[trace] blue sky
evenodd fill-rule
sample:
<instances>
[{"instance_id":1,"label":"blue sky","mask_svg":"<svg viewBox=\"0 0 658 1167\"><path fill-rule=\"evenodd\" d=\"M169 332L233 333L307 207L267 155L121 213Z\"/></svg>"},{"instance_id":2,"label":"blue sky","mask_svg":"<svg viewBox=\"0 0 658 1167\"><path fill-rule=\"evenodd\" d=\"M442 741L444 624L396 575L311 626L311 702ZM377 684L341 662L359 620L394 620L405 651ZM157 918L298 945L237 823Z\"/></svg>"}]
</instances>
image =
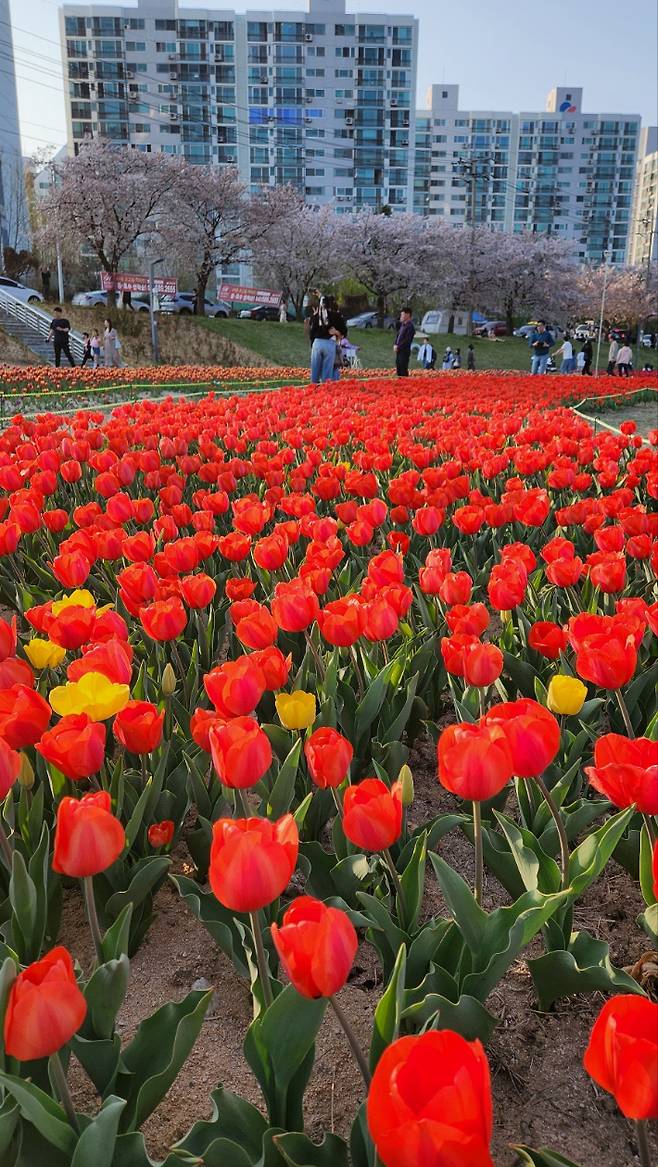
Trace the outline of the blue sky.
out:
<instances>
[{"instance_id":1,"label":"blue sky","mask_svg":"<svg viewBox=\"0 0 658 1167\"><path fill-rule=\"evenodd\" d=\"M425 90L433 82L459 82L461 107L475 109L542 110L548 90L557 83L584 87L584 111L640 113L646 125L658 122L658 94L656 56L658 15L654 0L626 0L622 6L615 0L556 0L536 6L517 0L347 0L348 11L413 14L421 21L418 87L419 106L424 105ZM20 114L24 154L51 146L56 148L65 143L64 101L59 50L57 0L11 0ZM270 7L307 12L307 0L270 0ZM225 4L237 11L266 8L265 0L253 0L248 4ZM7 29L0 28L0 44Z\"/></svg>"}]
</instances>

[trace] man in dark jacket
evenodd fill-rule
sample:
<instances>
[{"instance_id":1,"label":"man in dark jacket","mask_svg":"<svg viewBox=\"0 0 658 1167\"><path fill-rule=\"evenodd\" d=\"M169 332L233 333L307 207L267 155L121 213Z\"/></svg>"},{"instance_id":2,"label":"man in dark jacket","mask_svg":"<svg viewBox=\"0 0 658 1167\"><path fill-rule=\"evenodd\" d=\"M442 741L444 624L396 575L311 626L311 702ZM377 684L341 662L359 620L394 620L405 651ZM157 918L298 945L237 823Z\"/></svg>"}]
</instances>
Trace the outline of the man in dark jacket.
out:
<instances>
[{"instance_id":1,"label":"man in dark jacket","mask_svg":"<svg viewBox=\"0 0 658 1167\"><path fill-rule=\"evenodd\" d=\"M530 334L529 343L532 350L532 355L531 370L532 374L546 374L547 367L550 350L554 342L553 335L547 330L544 321L537 321L535 330Z\"/></svg>"},{"instance_id":2,"label":"man in dark jacket","mask_svg":"<svg viewBox=\"0 0 658 1167\"><path fill-rule=\"evenodd\" d=\"M407 377L409 374L408 370L411 351L411 346L415 333L415 327L412 320L412 313L410 308L406 307L401 310L399 328L394 347L396 358L396 372L398 377Z\"/></svg>"},{"instance_id":3,"label":"man in dark jacket","mask_svg":"<svg viewBox=\"0 0 658 1167\"><path fill-rule=\"evenodd\" d=\"M70 350L70 321L64 317L61 306L56 306L53 310L53 315L47 339L53 341L54 347L55 366L60 367L62 352L66 356L71 366L75 368L75 362Z\"/></svg>"}]
</instances>

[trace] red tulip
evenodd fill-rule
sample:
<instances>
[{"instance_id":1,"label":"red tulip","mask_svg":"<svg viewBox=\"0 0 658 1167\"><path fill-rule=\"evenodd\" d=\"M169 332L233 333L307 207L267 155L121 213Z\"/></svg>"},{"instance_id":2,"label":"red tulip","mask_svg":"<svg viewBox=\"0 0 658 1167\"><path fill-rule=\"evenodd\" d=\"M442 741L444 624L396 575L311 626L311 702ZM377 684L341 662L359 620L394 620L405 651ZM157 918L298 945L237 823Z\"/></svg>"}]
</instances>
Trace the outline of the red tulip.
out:
<instances>
[{"instance_id":1,"label":"red tulip","mask_svg":"<svg viewBox=\"0 0 658 1167\"><path fill-rule=\"evenodd\" d=\"M402 827L402 788L400 782L395 782L390 788L378 778L368 778L355 785L346 787L343 797L343 814L342 825L346 837L357 846L366 851L381 851L387 849L399 838Z\"/></svg>"},{"instance_id":2,"label":"red tulip","mask_svg":"<svg viewBox=\"0 0 658 1167\"><path fill-rule=\"evenodd\" d=\"M319 610L319 602L315 593L312 589L304 580L299 579L288 582L278 583L275 588L274 597L271 604L272 614L279 628L288 632L297 632L304 631L317 617Z\"/></svg>"},{"instance_id":3,"label":"red tulip","mask_svg":"<svg viewBox=\"0 0 658 1167\"><path fill-rule=\"evenodd\" d=\"M156 706L150 702L137 700L131 701L116 714L113 725L115 737L130 753L141 755L153 752L161 744L164 718L164 709L160 713Z\"/></svg>"},{"instance_id":4,"label":"red tulip","mask_svg":"<svg viewBox=\"0 0 658 1167\"><path fill-rule=\"evenodd\" d=\"M287 887L297 862L299 840L296 822L290 813L275 822L254 817L245 819L219 819L213 825L209 875L209 881L214 895L225 907L238 912L255 912L273 902Z\"/></svg>"},{"instance_id":5,"label":"red tulip","mask_svg":"<svg viewBox=\"0 0 658 1167\"><path fill-rule=\"evenodd\" d=\"M447 573L439 589L440 600L451 606L457 604L469 604L472 590L472 580L467 571Z\"/></svg>"},{"instance_id":6,"label":"red tulip","mask_svg":"<svg viewBox=\"0 0 658 1167\"><path fill-rule=\"evenodd\" d=\"M52 564L53 575L64 587L73 588L82 586L88 578L91 568L91 564L88 558L80 552L76 551L69 554L61 554L55 557Z\"/></svg>"},{"instance_id":7,"label":"red tulip","mask_svg":"<svg viewBox=\"0 0 658 1167\"><path fill-rule=\"evenodd\" d=\"M479 637L488 627L490 620L489 612L484 604L480 603L469 605L455 605L446 612L446 622L452 634L462 636Z\"/></svg>"},{"instance_id":8,"label":"red tulip","mask_svg":"<svg viewBox=\"0 0 658 1167\"><path fill-rule=\"evenodd\" d=\"M613 690L620 689L633 677L637 666L637 651L632 634L616 636L606 632L588 636L576 646L575 668L579 677L594 684L599 687Z\"/></svg>"},{"instance_id":9,"label":"red tulip","mask_svg":"<svg viewBox=\"0 0 658 1167\"><path fill-rule=\"evenodd\" d=\"M490 643L482 643L478 640L465 648L464 657L464 676L469 685L480 687L490 686L500 675L502 671L504 660L502 652L497 646Z\"/></svg>"},{"instance_id":10,"label":"red tulip","mask_svg":"<svg viewBox=\"0 0 658 1167\"><path fill-rule=\"evenodd\" d=\"M66 715L51 729L43 734L36 746L37 751L68 778L72 780L87 778L101 769L105 757L106 735L106 726L99 722L92 722L85 713Z\"/></svg>"},{"instance_id":11,"label":"red tulip","mask_svg":"<svg viewBox=\"0 0 658 1167\"><path fill-rule=\"evenodd\" d=\"M51 716L50 706L36 691L26 685L17 684L0 691L0 735L12 749L20 750L37 742L45 731Z\"/></svg>"},{"instance_id":12,"label":"red tulip","mask_svg":"<svg viewBox=\"0 0 658 1167\"><path fill-rule=\"evenodd\" d=\"M156 601L149 606L139 609L139 618L146 633L151 639L162 642L175 639L182 633L186 626L188 617L184 606L179 598L174 596L168 599Z\"/></svg>"},{"instance_id":13,"label":"red tulip","mask_svg":"<svg viewBox=\"0 0 658 1167\"><path fill-rule=\"evenodd\" d=\"M317 620L322 635L329 644L337 646L349 646L355 643L363 633L365 622L365 614L361 603L355 596L346 596L328 604L318 613Z\"/></svg>"},{"instance_id":14,"label":"red tulip","mask_svg":"<svg viewBox=\"0 0 658 1167\"><path fill-rule=\"evenodd\" d=\"M304 745L304 752L310 775L314 783L322 789L339 787L347 776L353 756L353 748L350 742L335 729L328 727L320 727L309 736Z\"/></svg>"},{"instance_id":15,"label":"red tulip","mask_svg":"<svg viewBox=\"0 0 658 1167\"><path fill-rule=\"evenodd\" d=\"M211 577L203 573L186 576L181 580L181 593L186 604L193 609L203 609L210 604L215 594L217 585Z\"/></svg>"},{"instance_id":16,"label":"red tulip","mask_svg":"<svg viewBox=\"0 0 658 1167\"><path fill-rule=\"evenodd\" d=\"M47 1057L61 1049L79 1029L87 1014L87 1003L77 984L70 954L62 947L57 947L19 973L10 988L4 1022L4 1042L6 1054L21 1061L31 1061Z\"/></svg>"},{"instance_id":17,"label":"red tulip","mask_svg":"<svg viewBox=\"0 0 658 1167\"><path fill-rule=\"evenodd\" d=\"M488 1063L480 1041L471 1042L449 1030L431 1030L421 1035L399 1038L386 1048L376 1067L369 1092L367 1107L368 1127L383 1167L494 1167L489 1149L493 1123L491 1089Z\"/></svg>"},{"instance_id":18,"label":"red tulip","mask_svg":"<svg viewBox=\"0 0 658 1167\"><path fill-rule=\"evenodd\" d=\"M272 758L272 750L268 737L252 717L236 717L229 721L209 728L209 738L210 750L214 766L220 781L228 787L241 789L255 786L271 766Z\"/></svg>"},{"instance_id":19,"label":"red tulip","mask_svg":"<svg viewBox=\"0 0 658 1167\"><path fill-rule=\"evenodd\" d=\"M658 815L658 743L647 738L630 739L624 736L612 733L601 737L596 741L594 749L594 766L585 767L585 771L592 786L621 809L635 804L640 812L651 815Z\"/></svg>"},{"instance_id":20,"label":"red tulip","mask_svg":"<svg viewBox=\"0 0 658 1167\"><path fill-rule=\"evenodd\" d=\"M16 685L24 685L30 688L34 688L34 674L31 667L27 661L21 658L15 657L7 657L4 661L0 661L0 690L5 689L9 689Z\"/></svg>"},{"instance_id":21,"label":"red tulip","mask_svg":"<svg viewBox=\"0 0 658 1167\"><path fill-rule=\"evenodd\" d=\"M67 677L69 681L79 681L83 675L89 672L95 672L102 673L111 681L118 684L130 684L132 675L132 663L133 651L131 646L125 640L112 636L102 643L92 645L84 652L82 657L71 662L67 669ZM96 628L93 635L97 634Z\"/></svg>"},{"instance_id":22,"label":"red tulip","mask_svg":"<svg viewBox=\"0 0 658 1167\"><path fill-rule=\"evenodd\" d=\"M274 642L278 634L278 626L267 607L263 605L257 605L256 609L238 621L235 630L237 637L246 647L259 650L271 646Z\"/></svg>"},{"instance_id":23,"label":"red tulip","mask_svg":"<svg viewBox=\"0 0 658 1167\"><path fill-rule=\"evenodd\" d=\"M265 687L267 691L275 691L282 688L286 683L288 679L292 662L292 655L284 656L280 649L275 646L270 646L252 653L249 659L260 668L265 679Z\"/></svg>"},{"instance_id":24,"label":"red tulip","mask_svg":"<svg viewBox=\"0 0 658 1167\"><path fill-rule=\"evenodd\" d=\"M550 711L535 701L528 699L521 699L514 702L507 702L492 706L484 718L485 726L498 726L505 732L512 757L514 775L524 778L539 776L555 758L560 745L560 729L558 721Z\"/></svg>"},{"instance_id":25,"label":"red tulip","mask_svg":"<svg viewBox=\"0 0 658 1167\"><path fill-rule=\"evenodd\" d=\"M307 998L331 997L343 987L351 970L358 946L357 934L347 914L342 910L327 906L319 900L308 896L299 896L284 913L281 926L273 924L271 930L272 938L287 975L297 991Z\"/></svg>"},{"instance_id":26,"label":"red tulip","mask_svg":"<svg viewBox=\"0 0 658 1167\"><path fill-rule=\"evenodd\" d=\"M556 623L549 621L540 621L533 624L528 633L528 645L548 660L556 660L565 649L567 644L566 632Z\"/></svg>"},{"instance_id":27,"label":"red tulip","mask_svg":"<svg viewBox=\"0 0 658 1167\"><path fill-rule=\"evenodd\" d=\"M56 872L76 878L96 875L111 866L123 851L125 844L125 834L123 826L111 811L111 800L108 791L100 791L84 795L80 800L65 796L58 806L52 867Z\"/></svg>"},{"instance_id":28,"label":"red tulip","mask_svg":"<svg viewBox=\"0 0 658 1167\"><path fill-rule=\"evenodd\" d=\"M614 1096L620 1110L628 1119L641 1120L658 1118L658 1004L641 995L630 994L614 996L604 1004L593 1027L584 1057L584 1066L587 1072L599 1086Z\"/></svg>"},{"instance_id":29,"label":"red tulip","mask_svg":"<svg viewBox=\"0 0 658 1167\"><path fill-rule=\"evenodd\" d=\"M514 772L513 758L506 734L502 727L481 722L472 724L464 722L450 725L441 733L437 747L439 780L445 788L465 800L482 801L492 798L504 788Z\"/></svg>"},{"instance_id":30,"label":"red tulip","mask_svg":"<svg viewBox=\"0 0 658 1167\"><path fill-rule=\"evenodd\" d=\"M9 657L15 656L17 644L16 621L16 616L13 616L10 623L0 618L0 663Z\"/></svg>"},{"instance_id":31,"label":"red tulip","mask_svg":"<svg viewBox=\"0 0 658 1167\"><path fill-rule=\"evenodd\" d=\"M48 620L45 630L50 640L61 647L71 650L79 648L90 640L94 633L96 617L95 607L85 607L78 605L70 605L59 612L57 616L51 616Z\"/></svg>"},{"instance_id":32,"label":"red tulip","mask_svg":"<svg viewBox=\"0 0 658 1167\"><path fill-rule=\"evenodd\" d=\"M175 823L171 820L164 820L149 826L147 833L148 843L155 849L169 846L173 840L175 829Z\"/></svg>"},{"instance_id":33,"label":"red tulip","mask_svg":"<svg viewBox=\"0 0 658 1167\"><path fill-rule=\"evenodd\" d=\"M265 677L262 670L253 657L243 656L217 667L204 676L204 686L209 697L219 714L227 719L232 717L243 716L251 713L259 703L266 688Z\"/></svg>"},{"instance_id":34,"label":"red tulip","mask_svg":"<svg viewBox=\"0 0 658 1167\"><path fill-rule=\"evenodd\" d=\"M21 757L20 753L11 748L1 736L0 739L0 800L4 799L16 780L21 770Z\"/></svg>"}]
</instances>

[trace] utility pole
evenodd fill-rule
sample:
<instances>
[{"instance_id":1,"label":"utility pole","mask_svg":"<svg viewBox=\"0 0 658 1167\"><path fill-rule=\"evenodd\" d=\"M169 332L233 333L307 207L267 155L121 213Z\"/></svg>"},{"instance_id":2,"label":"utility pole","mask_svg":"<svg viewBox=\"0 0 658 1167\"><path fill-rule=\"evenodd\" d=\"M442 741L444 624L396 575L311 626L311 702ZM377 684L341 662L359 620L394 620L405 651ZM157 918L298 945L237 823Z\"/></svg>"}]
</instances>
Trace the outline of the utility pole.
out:
<instances>
[{"instance_id":1,"label":"utility pole","mask_svg":"<svg viewBox=\"0 0 658 1167\"><path fill-rule=\"evenodd\" d=\"M468 220L471 229L470 246L469 295L467 326L467 336L473 336L473 317L475 306L475 241L477 181L484 181L489 178L488 168L490 161L489 155L481 157L459 158L455 170L461 177L469 189L469 209Z\"/></svg>"},{"instance_id":2,"label":"utility pole","mask_svg":"<svg viewBox=\"0 0 658 1167\"><path fill-rule=\"evenodd\" d=\"M158 365L159 359L158 327L155 312L155 302L154 275L156 266L164 262L164 256L150 262L149 269L149 306L151 335L152 355L154 365Z\"/></svg>"},{"instance_id":3,"label":"utility pole","mask_svg":"<svg viewBox=\"0 0 658 1167\"><path fill-rule=\"evenodd\" d=\"M56 266L58 285L58 296L60 303L64 304L64 284L63 269L59 236L57 233L56 238ZM54 188L56 184L56 173L54 165L51 165L51 187Z\"/></svg>"},{"instance_id":4,"label":"utility pole","mask_svg":"<svg viewBox=\"0 0 658 1167\"><path fill-rule=\"evenodd\" d=\"M604 274L601 301L596 354L596 359L595 376L598 377L599 371L600 352L602 336L608 272L608 262L611 252L607 250L603 252L604 266Z\"/></svg>"},{"instance_id":5,"label":"utility pole","mask_svg":"<svg viewBox=\"0 0 658 1167\"><path fill-rule=\"evenodd\" d=\"M637 235L643 237L645 241L648 233L648 241L646 247L646 287L648 292L650 282L653 239L655 227L654 205L652 201L649 206L643 218L638 221L638 226ZM639 368L640 360L640 326L638 321L636 340L636 368ZM646 322L647 320L643 320L643 329Z\"/></svg>"}]
</instances>

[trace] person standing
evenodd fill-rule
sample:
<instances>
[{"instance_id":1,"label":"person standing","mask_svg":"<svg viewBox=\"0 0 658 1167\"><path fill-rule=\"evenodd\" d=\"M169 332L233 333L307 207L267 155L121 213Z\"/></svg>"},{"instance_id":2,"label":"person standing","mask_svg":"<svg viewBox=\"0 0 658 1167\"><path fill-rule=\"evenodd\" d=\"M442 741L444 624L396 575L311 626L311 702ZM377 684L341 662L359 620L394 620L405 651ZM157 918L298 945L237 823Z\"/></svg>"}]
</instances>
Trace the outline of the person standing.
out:
<instances>
[{"instance_id":1,"label":"person standing","mask_svg":"<svg viewBox=\"0 0 658 1167\"><path fill-rule=\"evenodd\" d=\"M311 360L311 383L316 384L332 380L334 376L334 367L336 356L336 335L346 336L348 326L339 310L333 297L323 295L317 307L312 312L310 320Z\"/></svg>"},{"instance_id":2,"label":"person standing","mask_svg":"<svg viewBox=\"0 0 658 1167\"><path fill-rule=\"evenodd\" d=\"M44 299L48 300L50 293L50 285L51 273L48 266L45 264L41 271L42 288Z\"/></svg>"},{"instance_id":3,"label":"person standing","mask_svg":"<svg viewBox=\"0 0 658 1167\"><path fill-rule=\"evenodd\" d=\"M562 359L560 371L563 374L572 374L575 370L576 364L571 339L568 333L566 333L562 344L558 350L554 354L555 357L562 355Z\"/></svg>"},{"instance_id":4,"label":"person standing","mask_svg":"<svg viewBox=\"0 0 658 1167\"><path fill-rule=\"evenodd\" d=\"M122 305L124 310L134 311L132 304L132 294L130 289L125 289L122 294Z\"/></svg>"},{"instance_id":5,"label":"person standing","mask_svg":"<svg viewBox=\"0 0 658 1167\"><path fill-rule=\"evenodd\" d=\"M532 351L531 373L534 375L546 373L550 349L553 343L553 336L547 329L544 321L538 320L535 328L530 335L529 343Z\"/></svg>"},{"instance_id":6,"label":"person standing","mask_svg":"<svg viewBox=\"0 0 658 1167\"><path fill-rule=\"evenodd\" d=\"M105 326L104 335L104 367L121 367L121 346L119 338L110 318L106 318L104 322Z\"/></svg>"},{"instance_id":7,"label":"person standing","mask_svg":"<svg viewBox=\"0 0 658 1167\"><path fill-rule=\"evenodd\" d=\"M98 329L95 329L91 337L90 344L91 355L94 368L100 368L101 348L101 341L98 333Z\"/></svg>"},{"instance_id":8,"label":"person standing","mask_svg":"<svg viewBox=\"0 0 658 1167\"><path fill-rule=\"evenodd\" d=\"M619 344L615 336L611 336L608 356L607 371L607 375L612 376L614 375L618 352L619 352Z\"/></svg>"},{"instance_id":9,"label":"person standing","mask_svg":"<svg viewBox=\"0 0 658 1167\"><path fill-rule=\"evenodd\" d=\"M418 350L417 357L418 363L422 365L424 369L428 370L434 368L436 360L436 354L429 340L425 340Z\"/></svg>"},{"instance_id":10,"label":"person standing","mask_svg":"<svg viewBox=\"0 0 658 1167\"><path fill-rule=\"evenodd\" d=\"M64 317L61 306L54 306L53 314L47 339L53 341L54 349L55 367L60 367L62 352L66 356L71 367L75 367L75 362L71 354L69 337L70 329L70 321Z\"/></svg>"},{"instance_id":11,"label":"person standing","mask_svg":"<svg viewBox=\"0 0 658 1167\"><path fill-rule=\"evenodd\" d=\"M280 325L281 324L287 324L287 304L286 299L282 296L279 302L278 315Z\"/></svg>"},{"instance_id":12,"label":"person standing","mask_svg":"<svg viewBox=\"0 0 658 1167\"><path fill-rule=\"evenodd\" d=\"M447 346L444 353L442 361L442 371L448 371L452 369L453 365L453 353L451 347Z\"/></svg>"},{"instance_id":13,"label":"person standing","mask_svg":"<svg viewBox=\"0 0 658 1167\"><path fill-rule=\"evenodd\" d=\"M93 362L93 358L90 335L86 332L83 332L83 354L80 366L82 369L87 363L88 360Z\"/></svg>"},{"instance_id":14,"label":"person standing","mask_svg":"<svg viewBox=\"0 0 658 1167\"><path fill-rule=\"evenodd\" d=\"M591 375L591 367L593 356L593 348L591 339L589 337L584 340L581 350L581 353L583 360L581 371L581 375Z\"/></svg>"},{"instance_id":15,"label":"person standing","mask_svg":"<svg viewBox=\"0 0 658 1167\"><path fill-rule=\"evenodd\" d=\"M624 343L619 349L616 358L616 365L619 377L629 377L632 365L632 349L625 340Z\"/></svg>"},{"instance_id":16,"label":"person standing","mask_svg":"<svg viewBox=\"0 0 658 1167\"><path fill-rule=\"evenodd\" d=\"M462 357L460 348L456 348L453 358L452 367L454 369L461 369L462 365Z\"/></svg>"},{"instance_id":17,"label":"person standing","mask_svg":"<svg viewBox=\"0 0 658 1167\"><path fill-rule=\"evenodd\" d=\"M476 364L475 363L475 351L472 343L468 345L467 354L467 371L475 371Z\"/></svg>"},{"instance_id":18,"label":"person standing","mask_svg":"<svg viewBox=\"0 0 658 1167\"><path fill-rule=\"evenodd\" d=\"M408 306L401 309L399 328L394 346L394 350L396 357L396 373L398 377L409 377L409 363L411 351L411 346L415 333L415 328L412 318L412 312Z\"/></svg>"}]
</instances>

